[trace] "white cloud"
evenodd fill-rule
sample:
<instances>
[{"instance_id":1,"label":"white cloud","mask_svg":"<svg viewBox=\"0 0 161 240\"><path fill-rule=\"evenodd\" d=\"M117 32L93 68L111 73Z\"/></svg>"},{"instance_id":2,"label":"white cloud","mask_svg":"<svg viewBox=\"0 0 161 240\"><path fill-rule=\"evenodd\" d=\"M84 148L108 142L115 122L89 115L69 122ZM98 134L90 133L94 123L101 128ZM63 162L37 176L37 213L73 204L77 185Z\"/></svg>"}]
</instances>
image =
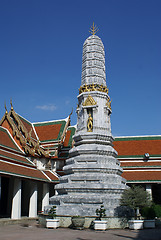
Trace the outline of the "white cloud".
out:
<instances>
[{"instance_id":1,"label":"white cloud","mask_svg":"<svg viewBox=\"0 0 161 240\"><path fill-rule=\"evenodd\" d=\"M68 101L67 99L65 102L65 105L69 105L70 103L69 99Z\"/></svg>"},{"instance_id":2,"label":"white cloud","mask_svg":"<svg viewBox=\"0 0 161 240\"><path fill-rule=\"evenodd\" d=\"M53 111L57 109L58 108L54 105L56 104L51 104L45 105L46 104L42 105L36 106L37 109L39 109L47 111Z\"/></svg>"}]
</instances>

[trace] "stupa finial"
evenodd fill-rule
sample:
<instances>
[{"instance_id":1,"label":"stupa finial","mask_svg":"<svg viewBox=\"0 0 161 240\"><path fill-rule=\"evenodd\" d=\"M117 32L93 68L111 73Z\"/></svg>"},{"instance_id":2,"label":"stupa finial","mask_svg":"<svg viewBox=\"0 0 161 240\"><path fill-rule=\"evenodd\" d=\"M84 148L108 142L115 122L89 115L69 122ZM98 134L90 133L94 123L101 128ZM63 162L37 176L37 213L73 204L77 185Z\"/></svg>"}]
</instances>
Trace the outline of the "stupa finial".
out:
<instances>
[{"instance_id":1,"label":"stupa finial","mask_svg":"<svg viewBox=\"0 0 161 240\"><path fill-rule=\"evenodd\" d=\"M94 26L94 21L93 24L91 27L89 32L93 35L97 34L95 33L99 31L98 27L95 25Z\"/></svg>"}]
</instances>

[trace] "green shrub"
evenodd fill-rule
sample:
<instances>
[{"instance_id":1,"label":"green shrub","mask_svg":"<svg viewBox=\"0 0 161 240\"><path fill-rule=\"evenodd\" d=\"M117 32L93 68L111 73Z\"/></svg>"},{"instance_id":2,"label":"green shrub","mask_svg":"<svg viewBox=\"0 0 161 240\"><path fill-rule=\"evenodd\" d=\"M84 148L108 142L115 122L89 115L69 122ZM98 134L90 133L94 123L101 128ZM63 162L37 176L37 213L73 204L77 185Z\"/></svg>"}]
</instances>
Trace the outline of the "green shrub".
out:
<instances>
[{"instance_id":1,"label":"green shrub","mask_svg":"<svg viewBox=\"0 0 161 240\"><path fill-rule=\"evenodd\" d=\"M151 206L151 202L149 194L140 186L137 186L133 185L132 187L125 190L124 191L120 200L120 205L122 206L126 206L134 210L135 212L135 219L136 219L140 216L139 212L139 208L140 209L144 207L148 207Z\"/></svg>"},{"instance_id":2,"label":"green shrub","mask_svg":"<svg viewBox=\"0 0 161 240\"><path fill-rule=\"evenodd\" d=\"M56 219L56 206L53 206L49 211L48 213L49 217L54 219L55 217Z\"/></svg>"},{"instance_id":3,"label":"green shrub","mask_svg":"<svg viewBox=\"0 0 161 240\"><path fill-rule=\"evenodd\" d=\"M141 209L141 215L147 219L154 219L156 216L155 210L154 210L153 206L151 207L145 207Z\"/></svg>"},{"instance_id":4,"label":"green shrub","mask_svg":"<svg viewBox=\"0 0 161 240\"><path fill-rule=\"evenodd\" d=\"M106 216L105 212L107 211L105 210L103 205L101 205L99 209L96 209L96 213L98 221L99 220L101 220L101 218Z\"/></svg>"},{"instance_id":5,"label":"green shrub","mask_svg":"<svg viewBox=\"0 0 161 240\"><path fill-rule=\"evenodd\" d=\"M155 212L155 216L159 218L161 217L161 205L155 204L154 203L153 208Z\"/></svg>"}]
</instances>

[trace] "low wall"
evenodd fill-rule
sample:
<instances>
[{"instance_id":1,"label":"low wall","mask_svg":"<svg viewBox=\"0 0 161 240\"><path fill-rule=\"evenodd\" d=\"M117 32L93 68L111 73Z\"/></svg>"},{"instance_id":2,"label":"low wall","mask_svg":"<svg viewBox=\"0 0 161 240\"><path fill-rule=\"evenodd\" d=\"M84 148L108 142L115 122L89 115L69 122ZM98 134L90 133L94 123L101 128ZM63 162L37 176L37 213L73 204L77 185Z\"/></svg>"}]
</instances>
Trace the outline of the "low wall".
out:
<instances>
[{"instance_id":1,"label":"low wall","mask_svg":"<svg viewBox=\"0 0 161 240\"><path fill-rule=\"evenodd\" d=\"M28 226L26 225L31 225L36 223L36 220L38 220L38 218L34 218L22 217L21 219L17 219L3 218L0 219L0 226L8 225L19 224L24 225Z\"/></svg>"},{"instance_id":2,"label":"low wall","mask_svg":"<svg viewBox=\"0 0 161 240\"><path fill-rule=\"evenodd\" d=\"M107 220L107 228L110 229L126 228L128 226L127 221L129 221L125 218L121 218L109 217L110 218L106 217L108 218L103 218L103 220ZM58 216L55 218L60 219L60 227L71 227L72 223L71 221L71 217L69 216ZM84 227L87 228L92 228L93 222L96 218L94 217L85 217L85 222ZM39 224L45 227L46 225L46 218L48 218L48 215L46 214L40 214L39 217Z\"/></svg>"}]
</instances>

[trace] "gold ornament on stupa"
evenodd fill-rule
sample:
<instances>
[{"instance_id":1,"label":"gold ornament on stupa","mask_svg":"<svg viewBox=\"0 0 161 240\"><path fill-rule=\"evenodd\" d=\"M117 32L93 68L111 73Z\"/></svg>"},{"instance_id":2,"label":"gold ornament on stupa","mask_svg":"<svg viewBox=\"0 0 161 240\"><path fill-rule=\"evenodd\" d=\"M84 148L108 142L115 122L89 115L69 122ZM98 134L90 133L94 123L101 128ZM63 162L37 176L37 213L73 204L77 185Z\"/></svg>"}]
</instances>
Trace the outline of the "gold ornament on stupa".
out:
<instances>
[{"instance_id":1,"label":"gold ornament on stupa","mask_svg":"<svg viewBox=\"0 0 161 240\"><path fill-rule=\"evenodd\" d=\"M95 33L99 31L98 27L95 25L94 26L94 21L93 24L90 29L89 32L93 35L97 34Z\"/></svg>"}]
</instances>

